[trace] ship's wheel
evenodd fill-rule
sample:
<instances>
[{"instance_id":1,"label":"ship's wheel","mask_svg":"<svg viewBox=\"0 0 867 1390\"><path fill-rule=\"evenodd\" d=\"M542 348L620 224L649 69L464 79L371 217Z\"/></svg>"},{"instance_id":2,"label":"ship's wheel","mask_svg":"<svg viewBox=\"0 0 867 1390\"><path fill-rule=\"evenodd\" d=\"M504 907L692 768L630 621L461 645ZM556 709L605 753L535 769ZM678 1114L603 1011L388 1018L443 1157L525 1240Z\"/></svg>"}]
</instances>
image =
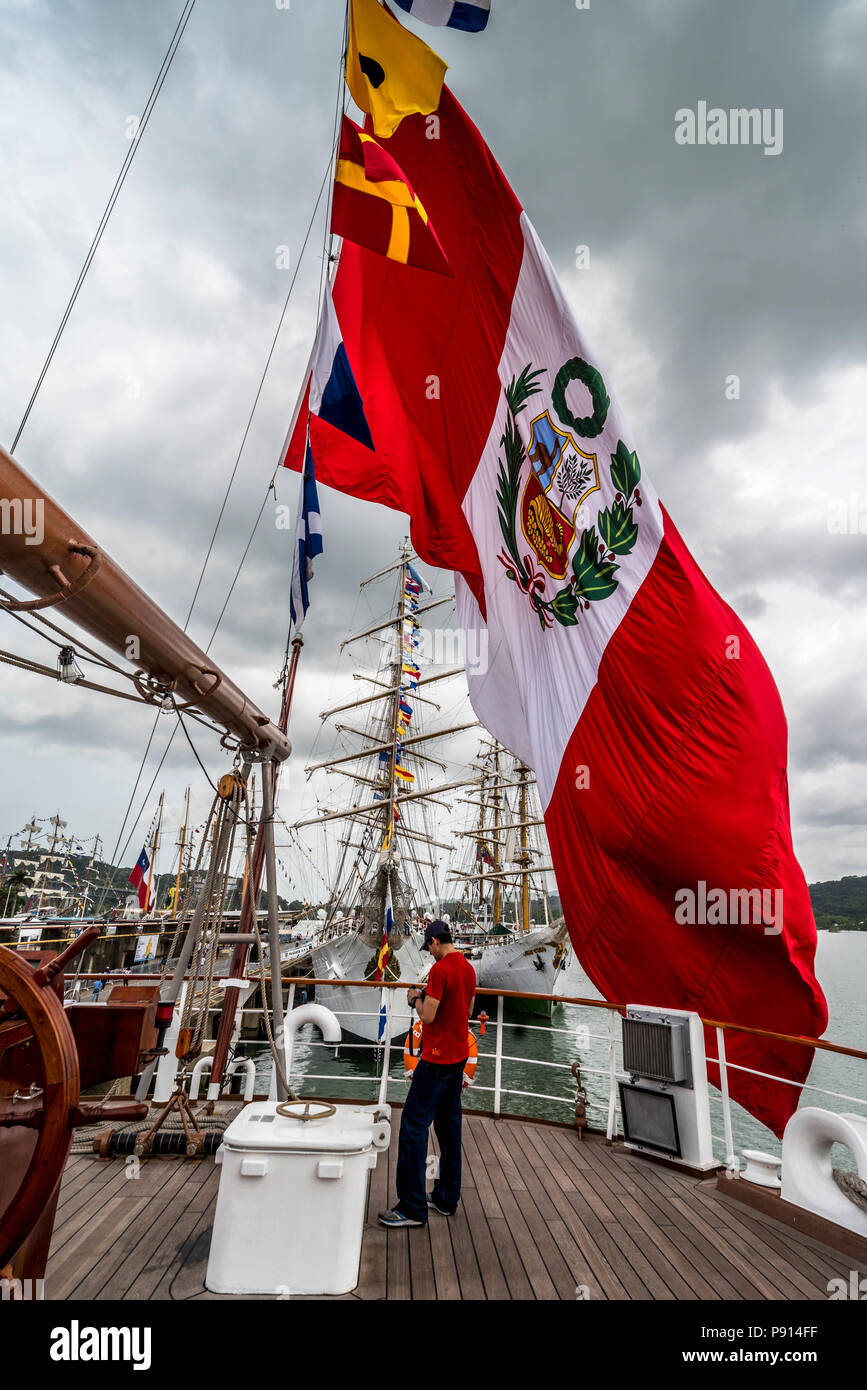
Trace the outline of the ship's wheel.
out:
<instances>
[{"instance_id":1,"label":"ship's wheel","mask_svg":"<svg viewBox=\"0 0 867 1390\"><path fill-rule=\"evenodd\" d=\"M54 1199L67 1157L74 1127L107 1118L136 1119L147 1115L146 1105L79 1106L80 1070L75 1038L53 982L59 978L67 961L88 947L100 932L91 927L58 955L34 968L13 951L0 946L0 1120L0 1273L4 1270L43 1218L50 1212L48 1237L53 1219Z\"/></svg>"}]
</instances>

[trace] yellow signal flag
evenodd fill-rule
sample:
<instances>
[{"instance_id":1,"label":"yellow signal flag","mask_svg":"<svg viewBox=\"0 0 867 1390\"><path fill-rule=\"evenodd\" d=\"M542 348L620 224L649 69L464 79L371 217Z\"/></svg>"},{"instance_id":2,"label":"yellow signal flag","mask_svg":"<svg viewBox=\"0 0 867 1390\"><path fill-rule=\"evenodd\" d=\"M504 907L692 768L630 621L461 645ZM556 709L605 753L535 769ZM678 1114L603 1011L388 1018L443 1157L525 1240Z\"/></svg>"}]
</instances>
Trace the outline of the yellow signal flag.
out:
<instances>
[{"instance_id":1,"label":"yellow signal flag","mask_svg":"<svg viewBox=\"0 0 867 1390\"><path fill-rule=\"evenodd\" d=\"M387 139L394 134L404 117L414 114L429 114L438 110L444 80L448 65L418 37L402 26L392 14L375 0L350 0L350 31L346 67L346 81L355 104L371 117L376 136Z\"/></svg>"}]
</instances>

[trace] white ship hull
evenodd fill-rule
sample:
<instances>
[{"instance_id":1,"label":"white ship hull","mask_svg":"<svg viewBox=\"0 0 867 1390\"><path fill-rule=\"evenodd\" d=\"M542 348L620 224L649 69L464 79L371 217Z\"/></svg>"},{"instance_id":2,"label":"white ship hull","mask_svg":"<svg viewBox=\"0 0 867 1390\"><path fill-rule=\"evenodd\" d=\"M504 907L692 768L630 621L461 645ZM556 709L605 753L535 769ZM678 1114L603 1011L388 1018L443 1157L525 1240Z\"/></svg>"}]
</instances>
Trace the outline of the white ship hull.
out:
<instances>
[{"instance_id":1,"label":"white ship hull","mask_svg":"<svg viewBox=\"0 0 867 1390\"><path fill-rule=\"evenodd\" d=\"M345 1034L362 1041L373 1043L379 1042L381 993L370 989L349 986L339 987L316 984L316 1000L336 1014ZM315 948L312 954L314 979L364 979L374 950L357 933L353 931ZM428 971L431 960L427 953L422 952L413 937L405 937L394 954L400 966L400 979L407 987L421 980ZM403 1041L411 1026L412 1012L406 1002L405 989L386 991L393 996L392 1041Z\"/></svg>"},{"instance_id":2,"label":"white ship hull","mask_svg":"<svg viewBox=\"0 0 867 1390\"><path fill-rule=\"evenodd\" d=\"M480 987L542 995L556 994L564 972L566 957L555 934L547 927L541 926L499 943L482 945L480 958L473 961ZM540 1010L545 1011L545 1005L540 1005Z\"/></svg>"}]
</instances>

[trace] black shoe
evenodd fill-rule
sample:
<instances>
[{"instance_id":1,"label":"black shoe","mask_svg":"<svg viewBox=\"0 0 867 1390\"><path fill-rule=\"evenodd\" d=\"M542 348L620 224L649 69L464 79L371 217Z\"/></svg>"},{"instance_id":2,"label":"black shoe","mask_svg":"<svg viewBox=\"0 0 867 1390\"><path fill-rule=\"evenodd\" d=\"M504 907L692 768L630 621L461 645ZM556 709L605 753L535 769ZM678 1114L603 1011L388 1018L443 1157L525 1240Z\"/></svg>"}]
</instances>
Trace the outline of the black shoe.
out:
<instances>
[{"instance_id":1,"label":"black shoe","mask_svg":"<svg viewBox=\"0 0 867 1390\"><path fill-rule=\"evenodd\" d=\"M398 1228L423 1227L427 1222L406 1216L396 1208L379 1214L378 1219L379 1223L388 1228Z\"/></svg>"},{"instance_id":2,"label":"black shoe","mask_svg":"<svg viewBox=\"0 0 867 1390\"><path fill-rule=\"evenodd\" d=\"M444 1208L443 1208L432 1195L428 1195L427 1200L428 1207L443 1216L448 1217L455 1213Z\"/></svg>"}]
</instances>

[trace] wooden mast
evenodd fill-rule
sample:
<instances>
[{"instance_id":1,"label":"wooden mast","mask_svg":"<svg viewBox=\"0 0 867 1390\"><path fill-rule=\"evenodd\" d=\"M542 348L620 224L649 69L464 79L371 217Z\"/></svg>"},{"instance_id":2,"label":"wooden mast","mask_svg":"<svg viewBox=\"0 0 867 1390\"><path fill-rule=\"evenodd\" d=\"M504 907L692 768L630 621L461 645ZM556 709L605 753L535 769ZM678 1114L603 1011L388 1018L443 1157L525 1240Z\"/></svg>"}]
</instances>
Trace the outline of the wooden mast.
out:
<instances>
[{"instance_id":1,"label":"wooden mast","mask_svg":"<svg viewBox=\"0 0 867 1390\"><path fill-rule=\"evenodd\" d=\"M145 917L151 910L151 889L159 841L164 800L164 792L161 792L152 844L152 850L149 867L147 886L147 891Z\"/></svg>"},{"instance_id":2,"label":"wooden mast","mask_svg":"<svg viewBox=\"0 0 867 1390\"><path fill-rule=\"evenodd\" d=\"M263 804L242 903L238 936L252 937L266 855L266 839L270 837L270 847L273 853L273 814L268 819L266 812L268 805L275 802L280 763L276 759L263 765ZM220 1016L208 1092L208 1101L219 1098L222 1075L227 1063L232 1031L240 994L237 987L227 987ZM301 634L296 634L292 641L292 653L285 684L278 730L285 737L292 705L298 664L303 641ZM275 1043L280 1047L283 1034L282 1005L282 989L280 985L279 940L275 956L272 945L271 969ZM249 957L250 940L238 942L234 949L229 969L229 978L241 978ZM271 797L266 794L265 783L271 777ZM263 997L262 1008L268 1008L267 1002ZM278 1095L282 1088L278 1079Z\"/></svg>"},{"instance_id":3,"label":"wooden mast","mask_svg":"<svg viewBox=\"0 0 867 1390\"><path fill-rule=\"evenodd\" d=\"M83 917L86 914L94 865L97 855L100 851L101 847L101 838L98 833L94 838L94 845L90 860L88 865L88 869L82 901L82 909L79 915Z\"/></svg>"},{"instance_id":4,"label":"wooden mast","mask_svg":"<svg viewBox=\"0 0 867 1390\"><path fill-rule=\"evenodd\" d=\"M391 753L387 815L383 843L390 848L394 831L394 820L396 789L397 737L404 657L404 626L406 611L406 583L409 552L408 541L405 540L400 565L397 629L397 656L391 726Z\"/></svg>"},{"instance_id":5,"label":"wooden mast","mask_svg":"<svg viewBox=\"0 0 867 1390\"><path fill-rule=\"evenodd\" d=\"M179 843L178 867L173 892L171 907L172 914L177 917L178 905L178 899L183 863L189 817L191 789L188 785L185 795L185 817Z\"/></svg>"}]
</instances>

